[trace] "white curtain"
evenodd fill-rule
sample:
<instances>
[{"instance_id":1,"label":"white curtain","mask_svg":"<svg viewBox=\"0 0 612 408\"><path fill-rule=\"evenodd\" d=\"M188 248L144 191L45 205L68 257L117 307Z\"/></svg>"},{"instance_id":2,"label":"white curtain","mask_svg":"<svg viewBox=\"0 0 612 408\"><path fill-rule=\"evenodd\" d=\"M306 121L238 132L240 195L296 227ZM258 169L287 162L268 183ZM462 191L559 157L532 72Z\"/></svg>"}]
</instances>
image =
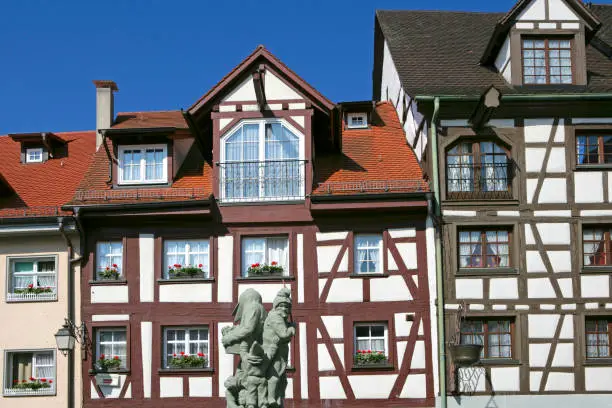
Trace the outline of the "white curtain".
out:
<instances>
[{"instance_id":1,"label":"white curtain","mask_svg":"<svg viewBox=\"0 0 612 408\"><path fill-rule=\"evenodd\" d=\"M259 194L259 166L257 162L259 159L259 124L244 124L232 135L227 138L225 142L225 160L226 162L224 171L225 191L226 198L236 198L257 197Z\"/></svg>"},{"instance_id":2,"label":"white curtain","mask_svg":"<svg viewBox=\"0 0 612 408\"><path fill-rule=\"evenodd\" d=\"M509 267L509 248L507 243L508 241L508 232L503 230L485 231L487 246L486 254L487 258L486 265L488 267Z\"/></svg>"},{"instance_id":3,"label":"white curtain","mask_svg":"<svg viewBox=\"0 0 612 408\"><path fill-rule=\"evenodd\" d=\"M136 181L140 180L141 153L140 149L135 150L123 150L122 161L123 180L128 181Z\"/></svg>"},{"instance_id":4,"label":"white curtain","mask_svg":"<svg viewBox=\"0 0 612 408\"><path fill-rule=\"evenodd\" d=\"M265 193L266 197L274 197L283 198L296 196L299 192L300 168L297 159L299 159L299 138L295 135L284 126L279 123L265 124L265 157L266 161L264 178L265 182Z\"/></svg>"},{"instance_id":5,"label":"white curtain","mask_svg":"<svg viewBox=\"0 0 612 408\"><path fill-rule=\"evenodd\" d=\"M458 147L453 148L447 156L447 183L449 192L468 192L473 191L474 179L473 162L471 154L457 155L458 151L459 153Z\"/></svg>"},{"instance_id":6,"label":"white curtain","mask_svg":"<svg viewBox=\"0 0 612 408\"><path fill-rule=\"evenodd\" d=\"M270 264L273 262L277 262L278 266L282 266L284 271L284 275L288 273L288 240L285 238L267 238L267 263Z\"/></svg>"},{"instance_id":7,"label":"white curtain","mask_svg":"<svg viewBox=\"0 0 612 408\"><path fill-rule=\"evenodd\" d=\"M382 248L382 236L378 235L356 235L355 240L356 255L355 264L355 273L365 273L382 272L381 256Z\"/></svg>"},{"instance_id":8,"label":"white curtain","mask_svg":"<svg viewBox=\"0 0 612 408\"><path fill-rule=\"evenodd\" d=\"M464 268L473 267L472 257L473 251L472 245L470 243L471 241L470 236L471 232L467 231L459 231L459 244L460 264L460 268Z\"/></svg>"},{"instance_id":9,"label":"white curtain","mask_svg":"<svg viewBox=\"0 0 612 408\"><path fill-rule=\"evenodd\" d=\"M242 269L244 276L247 276L247 271L249 267L253 264L258 263L262 264L265 263L265 238L245 238L242 242Z\"/></svg>"},{"instance_id":10,"label":"white curtain","mask_svg":"<svg viewBox=\"0 0 612 408\"><path fill-rule=\"evenodd\" d=\"M605 254L604 231L602 230L585 230L583 234L583 244L584 266L591 266L605 264L606 258L610 254Z\"/></svg>"},{"instance_id":11,"label":"white curtain","mask_svg":"<svg viewBox=\"0 0 612 408\"><path fill-rule=\"evenodd\" d=\"M54 360L53 355L50 351L46 353L34 353L34 372L33 376L38 379L43 378L48 379L53 379L54 375Z\"/></svg>"}]
</instances>

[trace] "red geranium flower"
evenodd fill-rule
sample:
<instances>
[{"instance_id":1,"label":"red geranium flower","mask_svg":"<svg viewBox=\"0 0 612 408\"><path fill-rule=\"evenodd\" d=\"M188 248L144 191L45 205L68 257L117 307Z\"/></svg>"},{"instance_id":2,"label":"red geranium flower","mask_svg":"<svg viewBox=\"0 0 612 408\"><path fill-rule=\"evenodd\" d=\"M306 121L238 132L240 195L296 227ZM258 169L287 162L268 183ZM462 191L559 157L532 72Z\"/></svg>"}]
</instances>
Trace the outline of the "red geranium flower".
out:
<instances>
[{"instance_id":1,"label":"red geranium flower","mask_svg":"<svg viewBox=\"0 0 612 408\"><path fill-rule=\"evenodd\" d=\"M256 264L252 264L251 267L253 267L253 268L257 266Z\"/></svg>"},{"instance_id":2,"label":"red geranium flower","mask_svg":"<svg viewBox=\"0 0 612 408\"><path fill-rule=\"evenodd\" d=\"M109 270L110 270L110 268L108 266L104 269Z\"/></svg>"},{"instance_id":3,"label":"red geranium flower","mask_svg":"<svg viewBox=\"0 0 612 408\"><path fill-rule=\"evenodd\" d=\"M119 360L119 357L118 356L114 356L113 360L114 359L115 360Z\"/></svg>"},{"instance_id":4,"label":"red geranium flower","mask_svg":"<svg viewBox=\"0 0 612 408\"><path fill-rule=\"evenodd\" d=\"M28 287L29 288L33 288L33 284L29 284Z\"/></svg>"},{"instance_id":5,"label":"red geranium flower","mask_svg":"<svg viewBox=\"0 0 612 408\"><path fill-rule=\"evenodd\" d=\"M34 381L36 379L32 377L29 378L30 381Z\"/></svg>"},{"instance_id":6,"label":"red geranium flower","mask_svg":"<svg viewBox=\"0 0 612 408\"><path fill-rule=\"evenodd\" d=\"M48 381L50 385L51 384L53 383L53 380L50 380Z\"/></svg>"},{"instance_id":7,"label":"red geranium flower","mask_svg":"<svg viewBox=\"0 0 612 408\"><path fill-rule=\"evenodd\" d=\"M105 358L105 354L101 354L100 356L100 360L106 359Z\"/></svg>"},{"instance_id":8,"label":"red geranium flower","mask_svg":"<svg viewBox=\"0 0 612 408\"><path fill-rule=\"evenodd\" d=\"M175 353L173 353L173 357L176 357L178 355Z\"/></svg>"},{"instance_id":9,"label":"red geranium flower","mask_svg":"<svg viewBox=\"0 0 612 408\"><path fill-rule=\"evenodd\" d=\"M181 355L185 355L185 352L183 351L180 352Z\"/></svg>"},{"instance_id":10,"label":"red geranium flower","mask_svg":"<svg viewBox=\"0 0 612 408\"><path fill-rule=\"evenodd\" d=\"M180 268L181 266L181 264L174 264L175 269L176 268Z\"/></svg>"},{"instance_id":11,"label":"red geranium flower","mask_svg":"<svg viewBox=\"0 0 612 408\"><path fill-rule=\"evenodd\" d=\"M44 378L40 379L40 381L44 383L44 382L48 381Z\"/></svg>"},{"instance_id":12,"label":"red geranium flower","mask_svg":"<svg viewBox=\"0 0 612 408\"><path fill-rule=\"evenodd\" d=\"M114 268L117 268L118 267L117 264L112 264L113 269Z\"/></svg>"},{"instance_id":13,"label":"red geranium flower","mask_svg":"<svg viewBox=\"0 0 612 408\"><path fill-rule=\"evenodd\" d=\"M22 383L26 383L27 381L26 380L22 380Z\"/></svg>"},{"instance_id":14,"label":"red geranium flower","mask_svg":"<svg viewBox=\"0 0 612 408\"><path fill-rule=\"evenodd\" d=\"M272 261L271 264L272 266L276 266L277 264L277 262L276 261Z\"/></svg>"},{"instance_id":15,"label":"red geranium flower","mask_svg":"<svg viewBox=\"0 0 612 408\"><path fill-rule=\"evenodd\" d=\"M204 267L202 266L204 265L200 263L198 266L200 268Z\"/></svg>"},{"instance_id":16,"label":"red geranium flower","mask_svg":"<svg viewBox=\"0 0 612 408\"><path fill-rule=\"evenodd\" d=\"M203 353L199 352L198 355L199 357L203 357L204 356Z\"/></svg>"},{"instance_id":17,"label":"red geranium flower","mask_svg":"<svg viewBox=\"0 0 612 408\"><path fill-rule=\"evenodd\" d=\"M14 380L13 383L18 383L18 380Z\"/></svg>"},{"instance_id":18,"label":"red geranium flower","mask_svg":"<svg viewBox=\"0 0 612 408\"><path fill-rule=\"evenodd\" d=\"M371 353L371 350L368 350L367 353Z\"/></svg>"}]
</instances>

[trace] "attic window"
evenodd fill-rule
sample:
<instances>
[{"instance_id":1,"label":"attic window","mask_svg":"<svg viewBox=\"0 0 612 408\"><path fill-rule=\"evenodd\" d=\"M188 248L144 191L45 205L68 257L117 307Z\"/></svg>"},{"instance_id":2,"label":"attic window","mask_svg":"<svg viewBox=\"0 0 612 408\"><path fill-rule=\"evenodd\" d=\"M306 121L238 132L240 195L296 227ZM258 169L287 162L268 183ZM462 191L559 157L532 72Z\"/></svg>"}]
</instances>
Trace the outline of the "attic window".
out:
<instances>
[{"instance_id":1,"label":"attic window","mask_svg":"<svg viewBox=\"0 0 612 408\"><path fill-rule=\"evenodd\" d=\"M43 161L43 149L41 148L27 148L26 151L26 163L39 163Z\"/></svg>"},{"instance_id":2,"label":"attic window","mask_svg":"<svg viewBox=\"0 0 612 408\"><path fill-rule=\"evenodd\" d=\"M573 84L572 43L572 39L565 37L544 38L542 37L528 37L522 39L522 59L524 84L528 85L532 84L541 85Z\"/></svg>"},{"instance_id":3,"label":"attic window","mask_svg":"<svg viewBox=\"0 0 612 408\"><path fill-rule=\"evenodd\" d=\"M348 113L347 116L347 128L368 128L367 114L365 113Z\"/></svg>"}]
</instances>

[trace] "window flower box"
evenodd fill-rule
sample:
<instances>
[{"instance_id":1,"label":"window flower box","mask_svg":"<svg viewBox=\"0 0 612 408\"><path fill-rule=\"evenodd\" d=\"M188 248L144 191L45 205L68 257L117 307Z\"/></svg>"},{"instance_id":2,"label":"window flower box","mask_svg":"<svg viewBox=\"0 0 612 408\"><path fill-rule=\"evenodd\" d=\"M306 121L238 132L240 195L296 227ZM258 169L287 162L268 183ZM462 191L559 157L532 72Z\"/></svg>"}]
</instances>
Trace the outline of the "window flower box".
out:
<instances>
[{"instance_id":1,"label":"window flower box","mask_svg":"<svg viewBox=\"0 0 612 408\"><path fill-rule=\"evenodd\" d=\"M169 367L173 369L205 368L208 364L208 360L205 354L200 352L195 355L189 355L184 352L180 352L179 356L175 353L168 363Z\"/></svg>"},{"instance_id":2,"label":"window flower box","mask_svg":"<svg viewBox=\"0 0 612 408\"><path fill-rule=\"evenodd\" d=\"M24 396L47 395L55 393L52 379L30 377L29 380L14 380L12 386L4 390L4 395L9 396Z\"/></svg>"},{"instance_id":3,"label":"window flower box","mask_svg":"<svg viewBox=\"0 0 612 408\"><path fill-rule=\"evenodd\" d=\"M108 266L100 271L99 270L98 276L100 280L119 280L120 276L120 275L117 264L113 264L111 268Z\"/></svg>"},{"instance_id":4,"label":"window flower box","mask_svg":"<svg viewBox=\"0 0 612 408\"><path fill-rule=\"evenodd\" d=\"M55 300L57 296L55 292L54 288L49 287L35 286L33 284L29 284L26 288L22 289L16 289L11 293L7 293L7 301L22 301L45 300Z\"/></svg>"},{"instance_id":5,"label":"window flower box","mask_svg":"<svg viewBox=\"0 0 612 408\"><path fill-rule=\"evenodd\" d=\"M256 263L252 264L247 270L247 274L250 276L271 276L282 275L285 269L276 262L274 261L269 264L265 264Z\"/></svg>"},{"instance_id":6,"label":"window flower box","mask_svg":"<svg viewBox=\"0 0 612 408\"><path fill-rule=\"evenodd\" d=\"M103 353L99 358L96 364L97 371L102 372L106 372L120 369L122 360L117 356L115 356L111 359L107 359Z\"/></svg>"},{"instance_id":7,"label":"window flower box","mask_svg":"<svg viewBox=\"0 0 612 408\"><path fill-rule=\"evenodd\" d=\"M168 265L168 275L169 279L189 279L206 278L205 273L203 269L203 264L200 264L197 266L186 265L184 266L180 264Z\"/></svg>"},{"instance_id":8,"label":"window flower box","mask_svg":"<svg viewBox=\"0 0 612 408\"><path fill-rule=\"evenodd\" d=\"M387 357L384 353L380 351L362 350L358 350L354 357L354 362L357 367L375 367L386 366L388 363Z\"/></svg>"}]
</instances>

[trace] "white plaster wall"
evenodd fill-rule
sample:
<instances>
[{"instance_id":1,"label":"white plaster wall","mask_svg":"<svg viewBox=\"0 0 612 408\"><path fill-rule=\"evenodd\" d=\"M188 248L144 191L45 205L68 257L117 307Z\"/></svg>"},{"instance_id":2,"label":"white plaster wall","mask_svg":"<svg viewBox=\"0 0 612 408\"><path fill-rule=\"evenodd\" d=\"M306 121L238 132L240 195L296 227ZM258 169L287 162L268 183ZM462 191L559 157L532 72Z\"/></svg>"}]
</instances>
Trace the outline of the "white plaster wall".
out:
<instances>
[{"instance_id":1,"label":"white plaster wall","mask_svg":"<svg viewBox=\"0 0 612 408\"><path fill-rule=\"evenodd\" d=\"M524 124L524 131L525 143L537 143L548 142L552 129L554 119L539 118L537 119L525 119ZM544 0L538 0L538 2L544 2Z\"/></svg>"},{"instance_id":2,"label":"white plaster wall","mask_svg":"<svg viewBox=\"0 0 612 408\"><path fill-rule=\"evenodd\" d=\"M543 163L545 157L546 149L537 147L539 148L526 148L525 150L526 172L541 172Z\"/></svg>"},{"instance_id":3,"label":"white plaster wall","mask_svg":"<svg viewBox=\"0 0 612 408\"><path fill-rule=\"evenodd\" d=\"M348 232L344 231L340 232L324 232L326 233L318 232L316 234L316 240L319 242L323 241L338 240L343 240L347 238Z\"/></svg>"},{"instance_id":4,"label":"white plaster wall","mask_svg":"<svg viewBox=\"0 0 612 408\"><path fill-rule=\"evenodd\" d=\"M129 320L129 314L123 314L119 315L92 315L92 320L93 322L114 321L125 321Z\"/></svg>"},{"instance_id":5,"label":"white plaster wall","mask_svg":"<svg viewBox=\"0 0 612 408\"><path fill-rule=\"evenodd\" d=\"M218 373L220 379L225 379L233 375L233 368L234 360L233 355L224 353L224 347L221 340L222 336L218 335L218 340L217 349L219 350L218 354L217 352L219 364L218 362L219 375ZM221 322L217 324L218 329L217 333L222 333L223 328L232 326L233 324L230 322ZM225 397L226 390L223 384L224 380L219 382L219 386L218 393L220 397ZM300 324L300 330L302 325Z\"/></svg>"},{"instance_id":6,"label":"white plaster wall","mask_svg":"<svg viewBox=\"0 0 612 408\"><path fill-rule=\"evenodd\" d=\"M426 398L426 378L425 374L409 374L400 394L400 398Z\"/></svg>"},{"instance_id":7,"label":"white plaster wall","mask_svg":"<svg viewBox=\"0 0 612 408\"><path fill-rule=\"evenodd\" d=\"M573 283L571 278L568 278L564 279L557 279L557 282L561 291L562 296L565 298L572 298L573 296Z\"/></svg>"},{"instance_id":8,"label":"white plaster wall","mask_svg":"<svg viewBox=\"0 0 612 408\"><path fill-rule=\"evenodd\" d=\"M511 59L510 46L510 38L507 36L498 55L495 62L495 65L497 69L508 83L512 83L512 77L510 59Z\"/></svg>"},{"instance_id":9,"label":"white plaster wall","mask_svg":"<svg viewBox=\"0 0 612 408\"><path fill-rule=\"evenodd\" d=\"M549 12L549 20L561 20L578 21L579 18L569 6L562 0L548 0Z\"/></svg>"},{"instance_id":10,"label":"white plaster wall","mask_svg":"<svg viewBox=\"0 0 612 408\"><path fill-rule=\"evenodd\" d=\"M335 370L334 364L325 344L317 344L318 356L318 371L330 371Z\"/></svg>"},{"instance_id":11,"label":"white plaster wall","mask_svg":"<svg viewBox=\"0 0 612 408\"><path fill-rule=\"evenodd\" d=\"M528 245L534 245L535 243L535 239L533 233L532 228L530 224L526 224L524 225L525 233L525 243Z\"/></svg>"},{"instance_id":12,"label":"white plaster wall","mask_svg":"<svg viewBox=\"0 0 612 408\"><path fill-rule=\"evenodd\" d=\"M517 278L494 278L490 280L489 285L490 299L518 299L518 285Z\"/></svg>"},{"instance_id":13,"label":"white plaster wall","mask_svg":"<svg viewBox=\"0 0 612 408\"><path fill-rule=\"evenodd\" d=\"M128 285L92 285L90 289L91 291L91 303L128 303Z\"/></svg>"},{"instance_id":14,"label":"white plaster wall","mask_svg":"<svg viewBox=\"0 0 612 408\"><path fill-rule=\"evenodd\" d=\"M250 76L246 79L229 93L226 97L222 99L222 102L229 102L252 101L257 101L256 96L254 84L252 77Z\"/></svg>"},{"instance_id":15,"label":"white plaster wall","mask_svg":"<svg viewBox=\"0 0 612 408\"><path fill-rule=\"evenodd\" d=\"M554 273L567 272L571 272L571 251L546 251L547 255L551 264Z\"/></svg>"},{"instance_id":16,"label":"white plaster wall","mask_svg":"<svg viewBox=\"0 0 612 408\"><path fill-rule=\"evenodd\" d=\"M560 334L560 339L572 339L574 338L574 334L573 315L569 314L564 316L564 320L562 326L562 328Z\"/></svg>"},{"instance_id":17,"label":"white plaster wall","mask_svg":"<svg viewBox=\"0 0 612 408\"><path fill-rule=\"evenodd\" d=\"M301 396L303 400L308 399L309 395L308 384L308 352L307 343L308 345L306 323L300 321L299 326L299 330L297 334L299 341L299 348L298 352L300 364L300 382ZM312 342L315 339L311 339Z\"/></svg>"},{"instance_id":18,"label":"white plaster wall","mask_svg":"<svg viewBox=\"0 0 612 408\"><path fill-rule=\"evenodd\" d=\"M547 272L546 268L538 251L526 251L526 258L527 272Z\"/></svg>"},{"instance_id":19,"label":"white plaster wall","mask_svg":"<svg viewBox=\"0 0 612 408\"><path fill-rule=\"evenodd\" d=\"M344 344L335 344L333 345L336 352L339 357L342 367L345 367L346 365L344 359Z\"/></svg>"},{"instance_id":20,"label":"white plaster wall","mask_svg":"<svg viewBox=\"0 0 612 408\"><path fill-rule=\"evenodd\" d=\"M426 232L425 230L428 277L430 323L432 322L430 330L431 334L431 344L436 345L438 341L437 325L432 323L437 320L437 306L436 308L437 290L436 261L435 231L432 217L428 215L426 222ZM434 393L439 390L439 377L437 372L438 362L438 354L435 350L431 355L434 373L433 377ZM398 314L395 314L395 320L396 334L398 331ZM409 333L410 327L407 328ZM404 322L406 320L404 316Z\"/></svg>"},{"instance_id":21,"label":"white plaster wall","mask_svg":"<svg viewBox=\"0 0 612 408\"><path fill-rule=\"evenodd\" d=\"M549 278L532 278L528 280L528 297L534 299L555 298L556 296L550 280Z\"/></svg>"},{"instance_id":22,"label":"white plaster wall","mask_svg":"<svg viewBox=\"0 0 612 408\"><path fill-rule=\"evenodd\" d=\"M212 377L188 377L189 393L189 397L212 397Z\"/></svg>"},{"instance_id":23,"label":"white plaster wall","mask_svg":"<svg viewBox=\"0 0 612 408\"><path fill-rule=\"evenodd\" d=\"M551 343L544 343L542 344L529 344L529 365L536 368L545 367L551 347Z\"/></svg>"},{"instance_id":24,"label":"white plaster wall","mask_svg":"<svg viewBox=\"0 0 612 408\"><path fill-rule=\"evenodd\" d=\"M271 70L266 70L265 73L264 88L267 100L281 100L300 99L304 99L302 95L301 95L276 76Z\"/></svg>"},{"instance_id":25,"label":"white plaster wall","mask_svg":"<svg viewBox=\"0 0 612 408\"><path fill-rule=\"evenodd\" d=\"M570 227L569 223L537 223L536 226L541 237L542 241L545 245L554 245L558 244L562 245L565 244L569 245L570 241Z\"/></svg>"},{"instance_id":26,"label":"white plaster wall","mask_svg":"<svg viewBox=\"0 0 612 408\"><path fill-rule=\"evenodd\" d=\"M612 367L584 367L585 373L585 391L612 391Z\"/></svg>"},{"instance_id":27,"label":"white plaster wall","mask_svg":"<svg viewBox=\"0 0 612 408\"><path fill-rule=\"evenodd\" d=\"M575 201L578 203L603 203L603 172L574 172Z\"/></svg>"},{"instance_id":28,"label":"white plaster wall","mask_svg":"<svg viewBox=\"0 0 612 408\"><path fill-rule=\"evenodd\" d=\"M232 120L231 118L220 118L219 121L219 130L222 131L224 130L226 126L230 124Z\"/></svg>"},{"instance_id":29,"label":"white plaster wall","mask_svg":"<svg viewBox=\"0 0 612 408\"><path fill-rule=\"evenodd\" d=\"M389 397L392 388L397 378L397 374L388 374L386 375L363 375L353 376L349 375L348 379L356 399L385 399Z\"/></svg>"},{"instance_id":30,"label":"white plaster wall","mask_svg":"<svg viewBox=\"0 0 612 408\"><path fill-rule=\"evenodd\" d=\"M119 398L121 391L123 385L126 380L127 376L118 374L108 374L112 379L118 386L99 386L100 390L104 396L106 398L110 399L114 399Z\"/></svg>"},{"instance_id":31,"label":"white plaster wall","mask_svg":"<svg viewBox=\"0 0 612 408\"><path fill-rule=\"evenodd\" d=\"M566 180L564 179L545 178L543 182L538 201L540 203L567 203Z\"/></svg>"},{"instance_id":32,"label":"white plaster wall","mask_svg":"<svg viewBox=\"0 0 612 408\"><path fill-rule=\"evenodd\" d=\"M140 302L154 302L154 288L155 284L154 267L154 262L155 258L154 251L154 234L140 234L139 237L140 279Z\"/></svg>"},{"instance_id":33,"label":"white plaster wall","mask_svg":"<svg viewBox=\"0 0 612 408\"><path fill-rule=\"evenodd\" d=\"M341 278L335 278L332 282L327 299L327 302L333 303L354 302L363 302L363 282L361 279Z\"/></svg>"},{"instance_id":34,"label":"white plaster wall","mask_svg":"<svg viewBox=\"0 0 612 408\"><path fill-rule=\"evenodd\" d=\"M390 271L395 271L399 270L397 264L393 255L389 249L387 249L387 270Z\"/></svg>"},{"instance_id":35,"label":"white plaster wall","mask_svg":"<svg viewBox=\"0 0 612 408\"><path fill-rule=\"evenodd\" d=\"M386 278L374 279L370 279L370 301L374 302L395 301L407 301L413 299L407 286L403 276L395 275Z\"/></svg>"},{"instance_id":36,"label":"white plaster wall","mask_svg":"<svg viewBox=\"0 0 612 408\"><path fill-rule=\"evenodd\" d=\"M218 302L232 302L233 270L233 236L222 236L217 239L218 247L218 262L217 275L218 283L217 281L218 294L217 296Z\"/></svg>"},{"instance_id":37,"label":"white plaster wall","mask_svg":"<svg viewBox=\"0 0 612 408\"><path fill-rule=\"evenodd\" d=\"M528 332L529 338L552 338L554 335L558 321L560 317L559 315L545 314L539 315L530 314L528 317Z\"/></svg>"},{"instance_id":38,"label":"white plaster wall","mask_svg":"<svg viewBox=\"0 0 612 408\"><path fill-rule=\"evenodd\" d=\"M272 303L274 299L277 294L285 285L282 283L272 283L250 284L242 284L242 283L238 285L238 296L240 296L245 290L249 289L253 289L260 293L262 297L262 301L265 303Z\"/></svg>"},{"instance_id":39,"label":"white plaster wall","mask_svg":"<svg viewBox=\"0 0 612 408\"><path fill-rule=\"evenodd\" d=\"M416 237L416 229L414 228L407 228L403 229L389 229L388 232L391 238L412 238Z\"/></svg>"},{"instance_id":40,"label":"white plaster wall","mask_svg":"<svg viewBox=\"0 0 612 408\"><path fill-rule=\"evenodd\" d=\"M293 399L293 378L287 378L287 384L285 392L285 399Z\"/></svg>"},{"instance_id":41,"label":"white plaster wall","mask_svg":"<svg viewBox=\"0 0 612 408\"><path fill-rule=\"evenodd\" d=\"M520 391L519 367L506 367L502 368L498 367L497 368L493 367L491 370L491 385L492 389L496 392L503 391Z\"/></svg>"},{"instance_id":42,"label":"white plaster wall","mask_svg":"<svg viewBox=\"0 0 612 408\"><path fill-rule=\"evenodd\" d=\"M417 269L417 243L397 243L396 247L404 263L408 269Z\"/></svg>"},{"instance_id":43,"label":"white plaster wall","mask_svg":"<svg viewBox=\"0 0 612 408\"><path fill-rule=\"evenodd\" d=\"M333 339L340 339L344 338L343 316L321 316L322 321L329 335Z\"/></svg>"},{"instance_id":44,"label":"white plaster wall","mask_svg":"<svg viewBox=\"0 0 612 408\"><path fill-rule=\"evenodd\" d=\"M141 324L141 339L142 349L141 349L143 384L143 392L145 398L151 398L152 365L152 322L143 321Z\"/></svg>"},{"instance_id":45,"label":"white plaster wall","mask_svg":"<svg viewBox=\"0 0 612 408\"><path fill-rule=\"evenodd\" d=\"M179 397L183 397L183 377L160 377L160 398Z\"/></svg>"},{"instance_id":46,"label":"white plaster wall","mask_svg":"<svg viewBox=\"0 0 612 408\"><path fill-rule=\"evenodd\" d=\"M341 383L339 377L319 377L320 399L346 399L346 395L343 388Z\"/></svg>"},{"instance_id":47,"label":"white plaster wall","mask_svg":"<svg viewBox=\"0 0 612 408\"><path fill-rule=\"evenodd\" d=\"M554 357L553 356L552 367L574 367L574 344L567 344L563 343L557 345Z\"/></svg>"},{"instance_id":48,"label":"white plaster wall","mask_svg":"<svg viewBox=\"0 0 612 408\"><path fill-rule=\"evenodd\" d=\"M317 250L318 270L319 273L326 273L330 272L339 254L342 247L341 245L334 245L330 246L317 246ZM346 253L345 249L343 256L342 263L346 264L341 266L343 266L344 270L347 270L348 260L345 261Z\"/></svg>"},{"instance_id":49,"label":"white plaster wall","mask_svg":"<svg viewBox=\"0 0 612 408\"><path fill-rule=\"evenodd\" d=\"M416 341L412 359L410 364L411 369L425 369L426 360L425 343L424 341Z\"/></svg>"},{"instance_id":50,"label":"white plaster wall","mask_svg":"<svg viewBox=\"0 0 612 408\"><path fill-rule=\"evenodd\" d=\"M572 373L568 373L550 372L548 378L545 388L545 391L574 391L575 387L574 374Z\"/></svg>"},{"instance_id":51,"label":"white plaster wall","mask_svg":"<svg viewBox=\"0 0 612 408\"><path fill-rule=\"evenodd\" d=\"M546 170L550 173L562 173L566 171L565 154L565 148L553 147L551 150Z\"/></svg>"},{"instance_id":52,"label":"white plaster wall","mask_svg":"<svg viewBox=\"0 0 612 408\"><path fill-rule=\"evenodd\" d=\"M518 19L519 21L524 20L546 20L546 4L545 0L534 0L519 14Z\"/></svg>"},{"instance_id":53,"label":"white plaster wall","mask_svg":"<svg viewBox=\"0 0 612 408\"><path fill-rule=\"evenodd\" d=\"M609 291L609 275L592 275L586 276L584 275L580 277L581 281L581 296L584 298L608 298L610 294Z\"/></svg>"},{"instance_id":54,"label":"white plaster wall","mask_svg":"<svg viewBox=\"0 0 612 408\"><path fill-rule=\"evenodd\" d=\"M159 302L212 302L212 283L172 283L172 284L159 285Z\"/></svg>"},{"instance_id":55,"label":"white plaster wall","mask_svg":"<svg viewBox=\"0 0 612 408\"><path fill-rule=\"evenodd\" d=\"M395 313L394 317L394 321L395 331L396 336L401 336L405 337L409 336L413 323L412 321L407 321L406 319L407 313Z\"/></svg>"},{"instance_id":56,"label":"white plaster wall","mask_svg":"<svg viewBox=\"0 0 612 408\"><path fill-rule=\"evenodd\" d=\"M303 303L305 299L305 293L304 260L304 245L303 234L297 234L296 239L297 270L297 283L298 299L298 303Z\"/></svg>"},{"instance_id":57,"label":"white plaster wall","mask_svg":"<svg viewBox=\"0 0 612 408\"><path fill-rule=\"evenodd\" d=\"M455 279L456 291L456 299L483 299L483 279Z\"/></svg>"}]
</instances>

